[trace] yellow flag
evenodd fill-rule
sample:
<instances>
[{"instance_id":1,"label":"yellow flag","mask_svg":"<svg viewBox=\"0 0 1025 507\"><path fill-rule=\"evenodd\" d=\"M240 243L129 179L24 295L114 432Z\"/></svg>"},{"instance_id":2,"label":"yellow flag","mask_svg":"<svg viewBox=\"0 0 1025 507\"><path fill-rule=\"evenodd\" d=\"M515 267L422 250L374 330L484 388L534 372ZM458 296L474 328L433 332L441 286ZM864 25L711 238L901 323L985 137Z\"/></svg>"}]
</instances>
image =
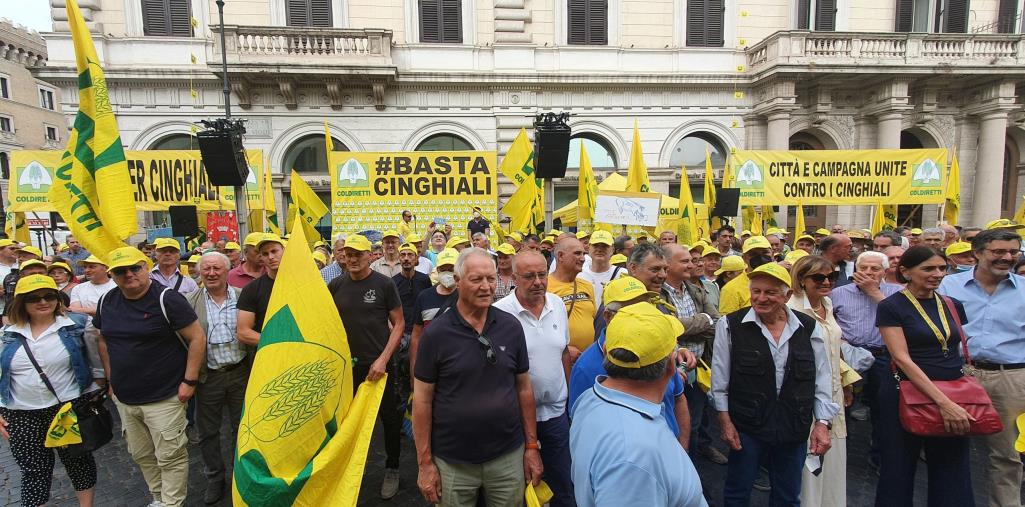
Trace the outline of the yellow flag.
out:
<instances>
[{"instance_id":1,"label":"yellow flag","mask_svg":"<svg viewBox=\"0 0 1025 507\"><path fill-rule=\"evenodd\" d=\"M805 217L803 209L803 205L798 204L795 211L796 219L794 233L794 240L796 243L796 237L804 234L806 230Z\"/></svg>"},{"instance_id":2,"label":"yellow flag","mask_svg":"<svg viewBox=\"0 0 1025 507\"><path fill-rule=\"evenodd\" d=\"M731 163L731 157L727 156L725 159L722 182L722 188L734 188L736 181L736 175L733 173ZM710 155L706 155L708 156L710 161Z\"/></svg>"},{"instance_id":3,"label":"yellow flag","mask_svg":"<svg viewBox=\"0 0 1025 507\"><path fill-rule=\"evenodd\" d=\"M265 166L264 177L263 195L264 203L264 209L266 214L267 226L269 232L280 235L281 234L276 207L276 201L272 185L271 171L269 157Z\"/></svg>"},{"instance_id":4,"label":"yellow flag","mask_svg":"<svg viewBox=\"0 0 1025 507\"><path fill-rule=\"evenodd\" d=\"M325 143L327 163L328 170L330 173L330 156L333 149L333 142L327 120L324 120L324 127Z\"/></svg>"},{"instance_id":5,"label":"yellow flag","mask_svg":"<svg viewBox=\"0 0 1025 507\"><path fill-rule=\"evenodd\" d=\"M516 232L527 231L531 233L536 232L538 226L544 224L543 192L535 185L521 185L513 194L502 208L502 213L510 218L510 230Z\"/></svg>"},{"instance_id":6,"label":"yellow flag","mask_svg":"<svg viewBox=\"0 0 1025 507\"><path fill-rule=\"evenodd\" d=\"M578 220L577 224L578 230L590 232L593 227L594 211L596 204L597 184L591 164L585 148L583 140L580 140L580 147L579 171L578 186Z\"/></svg>"},{"instance_id":7,"label":"yellow flag","mask_svg":"<svg viewBox=\"0 0 1025 507\"><path fill-rule=\"evenodd\" d=\"M55 415L47 432L43 447L52 448L82 443L82 440L79 428L77 415L74 411L70 402L63 404Z\"/></svg>"},{"instance_id":8,"label":"yellow flag","mask_svg":"<svg viewBox=\"0 0 1025 507\"><path fill-rule=\"evenodd\" d=\"M287 206L285 226L284 231L286 231L286 234L293 234L293 227L295 223L295 218L297 214L297 207L294 202L290 202Z\"/></svg>"},{"instance_id":9,"label":"yellow flag","mask_svg":"<svg viewBox=\"0 0 1025 507\"><path fill-rule=\"evenodd\" d=\"M315 226L329 210L320 198L298 174L293 168L291 176L291 195L296 208L296 218L302 225L305 231L305 236L313 241L321 237ZM288 233L292 233L291 228Z\"/></svg>"},{"instance_id":10,"label":"yellow flag","mask_svg":"<svg viewBox=\"0 0 1025 507\"><path fill-rule=\"evenodd\" d=\"M677 243L691 246L695 244L699 238L696 216L696 210L689 182L686 166L681 166L681 177L679 201L678 205L680 218L677 223Z\"/></svg>"},{"instance_id":11,"label":"yellow flag","mask_svg":"<svg viewBox=\"0 0 1025 507\"><path fill-rule=\"evenodd\" d=\"M943 212L944 221L951 225L958 225L958 221L960 204L960 173L956 150L953 155L948 177Z\"/></svg>"},{"instance_id":12,"label":"yellow flag","mask_svg":"<svg viewBox=\"0 0 1025 507\"><path fill-rule=\"evenodd\" d=\"M31 243L30 231L26 220L25 213L21 212L7 212L5 232L8 238L27 244Z\"/></svg>"},{"instance_id":13,"label":"yellow flag","mask_svg":"<svg viewBox=\"0 0 1025 507\"><path fill-rule=\"evenodd\" d=\"M650 192L650 183L647 171L647 167L644 161L638 126L635 120L631 150L630 160L628 168L626 192Z\"/></svg>"},{"instance_id":14,"label":"yellow flag","mask_svg":"<svg viewBox=\"0 0 1025 507\"><path fill-rule=\"evenodd\" d=\"M136 232L138 223L132 185L116 120L110 103L107 85L88 30L75 0L67 0L66 8L76 59L79 108L60 164L54 172L54 182L48 193L48 198L64 218L74 236L88 250L102 259L106 257L107 252L125 245L123 240Z\"/></svg>"},{"instance_id":15,"label":"yellow flag","mask_svg":"<svg viewBox=\"0 0 1025 507\"><path fill-rule=\"evenodd\" d=\"M534 152L532 144L525 129L521 128L509 149L505 155L499 167L500 172L503 174L518 187L525 182L530 181L535 181L534 164Z\"/></svg>"},{"instance_id":16,"label":"yellow flag","mask_svg":"<svg viewBox=\"0 0 1025 507\"><path fill-rule=\"evenodd\" d=\"M704 185L704 202L709 212L709 233L713 233L721 226L719 218L712 216L712 212L715 207L716 199L716 188L714 182L714 177L712 164L710 154L706 148L705 178Z\"/></svg>"},{"instance_id":17,"label":"yellow flag","mask_svg":"<svg viewBox=\"0 0 1025 507\"><path fill-rule=\"evenodd\" d=\"M1025 194L1022 197L1022 202L1017 209L1013 218L1014 221L1019 224L1025 223Z\"/></svg>"},{"instance_id":18,"label":"yellow flag","mask_svg":"<svg viewBox=\"0 0 1025 507\"><path fill-rule=\"evenodd\" d=\"M884 230L892 230L896 228L897 212L897 205L889 205L879 204L876 207L873 219L872 232L875 234Z\"/></svg>"},{"instance_id":19,"label":"yellow flag","mask_svg":"<svg viewBox=\"0 0 1025 507\"><path fill-rule=\"evenodd\" d=\"M352 359L344 327L308 248L286 248L270 298L258 350L248 384L242 420L239 426L232 487L233 505L253 505L355 506L358 497L370 441L387 377L363 383L353 399ZM292 240L306 244L307 239L301 226L293 233Z\"/></svg>"}]
</instances>

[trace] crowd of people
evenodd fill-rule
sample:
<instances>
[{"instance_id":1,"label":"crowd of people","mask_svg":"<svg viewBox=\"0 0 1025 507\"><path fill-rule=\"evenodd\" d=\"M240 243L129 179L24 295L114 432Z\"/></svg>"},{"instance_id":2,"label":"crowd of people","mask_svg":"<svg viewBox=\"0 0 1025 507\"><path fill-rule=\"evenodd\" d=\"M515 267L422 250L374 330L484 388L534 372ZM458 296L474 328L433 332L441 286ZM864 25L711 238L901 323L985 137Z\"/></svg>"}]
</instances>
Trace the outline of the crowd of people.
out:
<instances>
[{"instance_id":1,"label":"crowd of people","mask_svg":"<svg viewBox=\"0 0 1025 507\"><path fill-rule=\"evenodd\" d=\"M871 460L879 475L876 506L911 506L920 456L928 469L928 506L974 506L969 455L971 416L933 384L971 374L983 384L1003 422L1004 431L979 439L988 450L989 506L1021 506L1022 465L1016 420L1025 410L1025 269L1019 223L998 219L982 227L901 228L875 233L838 226L793 235L775 227L758 236L723 225L709 239L681 245L672 231L631 237L606 231L501 234L501 244L491 245L491 224L476 215L464 232L433 222L422 235L412 233L406 211L394 230L384 231L378 243L356 233L313 244L314 259L345 327L352 356L354 386L388 376L379 412L386 459L379 494L383 500L397 495L404 412L410 412L418 475L416 487L427 502L447 506L522 505L525 485L548 485L551 507L615 505L701 506L715 495L703 488L691 457L697 455L728 468L721 496L726 506L749 505L753 488L769 491L770 505L846 506L848 417L871 421ZM22 473L21 505L48 503L56 455L63 463L81 505L92 505L98 469L93 456L44 446L50 422L63 402L77 403L109 389L121 420L128 452L141 471L155 506L183 506L188 486L188 444L193 436L203 459L206 504L219 502L231 484L221 443L233 442L280 261L287 248L307 248L273 234L251 233L241 242L205 243L189 253L172 237L116 249L99 259L70 238L46 258L38 248L0 238L4 328L0 353L0 428ZM910 382L939 406L948 436L923 438L903 428L898 413L898 379ZM966 367L962 341L974 360ZM225 417L233 434L221 434Z\"/></svg>"}]
</instances>

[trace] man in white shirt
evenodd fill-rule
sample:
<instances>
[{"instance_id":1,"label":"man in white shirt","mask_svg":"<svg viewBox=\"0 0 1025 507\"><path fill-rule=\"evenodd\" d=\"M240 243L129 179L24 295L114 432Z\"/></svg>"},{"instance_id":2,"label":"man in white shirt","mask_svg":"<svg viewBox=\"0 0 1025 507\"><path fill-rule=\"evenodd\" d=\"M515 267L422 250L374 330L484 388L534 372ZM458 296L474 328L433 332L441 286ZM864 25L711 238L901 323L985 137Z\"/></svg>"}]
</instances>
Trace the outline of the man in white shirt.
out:
<instances>
[{"instance_id":1,"label":"man in white shirt","mask_svg":"<svg viewBox=\"0 0 1025 507\"><path fill-rule=\"evenodd\" d=\"M585 263L577 277L589 281L593 285L596 301L601 303L603 289L606 284L625 273L625 269L611 265L610 261L613 251L614 238L610 232L599 230L592 233L590 240L590 262Z\"/></svg>"},{"instance_id":2,"label":"man in white shirt","mask_svg":"<svg viewBox=\"0 0 1025 507\"><path fill-rule=\"evenodd\" d=\"M537 431L543 468L543 479L552 489L554 496L550 505L554 507L574 505L569 442L569 422L566 407L568 395L567 377L570 369L568 316L561 297L547 292L548 275L546 261L540 254L530 251L522 251L513 258L514 291L493 305L516 317L523 329L527 348L530 377L535 399Z\"/></svg>"},{"instance_id":3,"label":"man in white shirt","mask_svg":"<svg viewBox=\"0 0 1025 507\"><path fill-rule=\"evenodd\" d=\"M84 335L90 360L95 364L100 364L100 357L96 342L98 332L92 324L92 320L95 315L98 301L105 294L117 285L109 276L106 265L96 257L91 255L85 259L77 262L81 266L87 281L71 288L69 310L73 312L84 314L87 318ZM105 374L102 369L92 371L95 378L102 378Z\"/></svg>"}]
</instances>

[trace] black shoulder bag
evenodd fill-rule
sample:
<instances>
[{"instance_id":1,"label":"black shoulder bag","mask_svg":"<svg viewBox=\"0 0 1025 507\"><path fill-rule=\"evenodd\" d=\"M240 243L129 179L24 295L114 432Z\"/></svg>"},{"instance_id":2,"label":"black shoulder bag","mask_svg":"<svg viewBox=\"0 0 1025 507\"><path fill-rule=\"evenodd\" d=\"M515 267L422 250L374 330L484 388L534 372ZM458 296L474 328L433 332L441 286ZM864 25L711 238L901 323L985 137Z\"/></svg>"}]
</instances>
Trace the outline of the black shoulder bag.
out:
<instances>
[{"instance_id":1,"label":"black shoulder bag","mask_svg":"<svg viewBox=\"0 0 1025 507\"><path fill-rule=\"evenodd\" d=\"M113 423L112 416L104 404L107 397L105 389L101 389L91 394L88 398L83 398L73 405L73 409L78 419L79 430L83 443L66 446L67 452L73 456L78 456L95 451L111 441L113 434ZM60 399L47 376L42 370L31 351L25 337L18 335L27 356L40 377L48 389L58 401L58 405L62 406L65 402Z\"/></svg>"}]
</instances>

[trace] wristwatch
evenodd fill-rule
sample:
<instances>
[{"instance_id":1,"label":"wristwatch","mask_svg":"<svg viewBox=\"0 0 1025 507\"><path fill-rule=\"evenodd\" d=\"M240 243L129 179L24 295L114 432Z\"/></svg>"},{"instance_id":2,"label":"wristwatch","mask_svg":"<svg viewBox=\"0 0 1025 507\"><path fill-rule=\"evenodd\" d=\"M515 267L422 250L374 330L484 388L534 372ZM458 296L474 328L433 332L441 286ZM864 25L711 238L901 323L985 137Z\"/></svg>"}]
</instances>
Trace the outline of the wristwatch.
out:
<instances>
[{"instance_id":1,"label":"wristwatch","mask_svg":"<svg viewBox=\"0 0 1025 507\"><path fill-rule=\"evenodd\" d=\"M831 421L823 419L820 419L815 422L825 425L828 431L832 429L832 425Z\"/></svg>"},{"instance_id":2,"label":"wristwatch","mask_svg":"<svg viewBox=\"0 0 1025 507\"><path fill-rule=\"evenodd\" d=\"M198 385L198 380L195 380L183 379L182 383L186 384L186 385L194 387Z\"/></svg>"},{"instance_id":3,"label":"wristwatch","mask_svg":"<svg viewBox=\"0 0 1025 507\"><path fill-rule=\"evenodd\" d=\"M540 450L540 446L538 441L533 441L535 442L526 442L525 444L525 448L527 449Z\"/></svg>"}]
</instances>

